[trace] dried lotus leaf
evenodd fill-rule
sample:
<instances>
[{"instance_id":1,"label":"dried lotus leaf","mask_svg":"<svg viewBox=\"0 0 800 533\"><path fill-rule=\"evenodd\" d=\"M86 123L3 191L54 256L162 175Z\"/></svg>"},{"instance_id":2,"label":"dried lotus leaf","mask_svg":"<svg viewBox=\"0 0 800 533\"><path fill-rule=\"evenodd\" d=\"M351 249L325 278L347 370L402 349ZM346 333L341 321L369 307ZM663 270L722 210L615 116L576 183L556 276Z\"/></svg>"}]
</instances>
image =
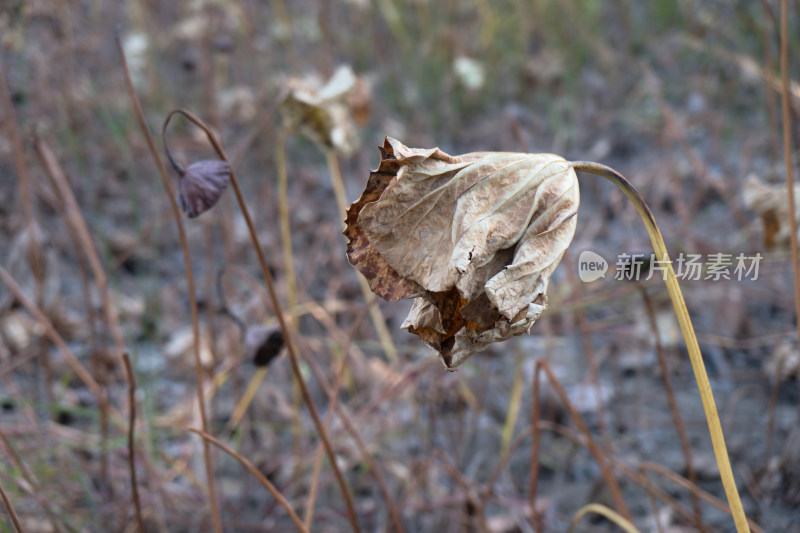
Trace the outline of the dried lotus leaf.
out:
<instances>
[{"instance_id":1,"label":"dried lotus leaf","mask_svg":"<svg viewBox=\"0 0 800 533\"><path fill-rule=\"evenodd\" d=\"M388 137L381 149L381 166L371 174L363 195L348 210L345 234L349 239L348 259L369 281L373 291L388 301L417 297L404 326L439 351L446 366L452 369L492 343L527 332L546 306L546 292L549 279L574 235L579 198L577 178L569 162L556 155L495 152L479 152L453 157L437 149L412 149Z\"/></svg>"}]
</instances>

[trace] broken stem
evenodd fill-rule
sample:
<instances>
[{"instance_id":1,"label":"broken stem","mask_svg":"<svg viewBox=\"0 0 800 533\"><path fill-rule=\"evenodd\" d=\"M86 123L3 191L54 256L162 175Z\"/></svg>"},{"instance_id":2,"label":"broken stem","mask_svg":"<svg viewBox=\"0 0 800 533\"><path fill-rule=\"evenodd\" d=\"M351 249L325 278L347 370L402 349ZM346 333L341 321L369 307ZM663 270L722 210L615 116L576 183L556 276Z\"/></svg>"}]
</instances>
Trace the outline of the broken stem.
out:
<instances>
[{"instance_id":1,"label":"broken stem","mask_svg":"<svg viewBox=\"0 0 800 533\"><path fill-rule=\"evenodd\" d=\"M665 243L651 211L639 193L624 176L607 166L593 162L577 161L571 163L574 170L586 172L600 176L614 183L632 202L643 219L652 243L656 256L661 263L666 265L666 274L665 281L688 351L692 367L699 390L721 478L738 533L742 533L750 531L735 482L718 414L702 356L686 305L668 255Z\"/></svg>"}]
</instances>

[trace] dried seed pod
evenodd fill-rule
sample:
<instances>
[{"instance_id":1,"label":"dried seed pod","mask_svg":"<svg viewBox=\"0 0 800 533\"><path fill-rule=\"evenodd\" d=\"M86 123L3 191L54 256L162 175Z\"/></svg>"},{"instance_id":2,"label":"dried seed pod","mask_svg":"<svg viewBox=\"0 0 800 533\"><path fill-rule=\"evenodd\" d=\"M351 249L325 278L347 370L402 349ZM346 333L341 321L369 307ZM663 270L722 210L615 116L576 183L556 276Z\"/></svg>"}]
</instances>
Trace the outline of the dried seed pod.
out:
<instances>
[{"instance_id":1,"label":"dried seed pod","mask_svg":"<svg viewBox=\"0 0 800 533\"><path fill-rule=\"evenodd\" d=\"M471 153L455 157L436 149L410 149L395 139L385 139L380 166L370 176L362 196L348 209L345 233L349 240L347 253L349 261L367 278L373 291L388 301L417 298L403 326L439 351L446 368L454 368L492 343L527 332L546 306L546 291L549 279L574 235L579 198L576 174L568 161L556 155L489 152Z\"/></svg>"},{"instance_id":2,"label":"dried seed pod","mask_svg":"<svg viewBox=\"0 0 800 533\"><path fill-rule=\"evenodd\" d=\"M187 168L181 176L178 185L181 208L189 218L195 218L215 205L229 183L231 170L227 162L219 160L205 160L194 163Z\"/></svg>"},{"instance_id":3,"label":"dried seed pod","mask_svg":"<svg viewBox=\"0 0 800 533\"><path fill-rule=\"evenodd\" d=\"M260 367L269 365L272 361L278 357L285 344L281 330L276 327L270 327L258 325L250 327L246 330L244 343L248 357L256 366Z\"/></svg>"}]
</instances>

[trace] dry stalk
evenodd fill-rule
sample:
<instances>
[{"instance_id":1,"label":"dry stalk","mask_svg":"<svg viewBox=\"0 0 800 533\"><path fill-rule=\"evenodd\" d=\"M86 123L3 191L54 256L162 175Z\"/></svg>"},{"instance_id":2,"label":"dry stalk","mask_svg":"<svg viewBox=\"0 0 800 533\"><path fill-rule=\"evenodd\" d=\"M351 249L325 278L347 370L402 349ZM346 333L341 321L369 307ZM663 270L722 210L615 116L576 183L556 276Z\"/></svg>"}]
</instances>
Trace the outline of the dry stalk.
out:
<instances>
[{"instance_id":1,"label":"dry stalk","mask_svg":"<svg viewBox=\"0 0 800 533\"><path fill-rule=\"evenodd\" d=\"M792 258L794 295L798 339L800 343L800 252L797 233L798 229L796 214L791 144L792 140L791 126L792 122L789 97L788 58L788 0L781 0L780 64L782 93L781 92L782 111L783 143L784 161L789 211L791 254ZM800 399L798 405L798 417L800 417Z\"/></svg>"},{"instance_id":2,"label":"dry stalk","mask_svg":"<svg viewBox=\"0 0 800 533\"><path fill-rule=\"evenodd\" d=\"M329 397L329 405L324 424L326 431L330 431L330 425L332 421L334 411L338 403L339 392L342 385L347 359L347 355L352 344L353 337L355 330L362 321L364 314L362 311L356 318L349 334L345 335L339 347L339 364L335 376L335 380L331 395ZM312 475L305 508L304 523L306 527L310 529L313 522L314 508L319 485L319 480L321 471L324 449L320 443L315 451Z\"/></svg>"},{"instance_id":3,"label":"dry stalk","mask_svg":"<svg viewBox=\"0 0 800 533\"><path fill-rule=\"evenodd\" d=\"M116 314L111 308L105 275L101 267L81 213L64 173L46 142L37 135L34 139L34 145L53 189L57 192L57 208L67 224L68 234L75 252L80 274L89 327L90 343L93 350L92 357L95 362L103 357L97 342L96 327L96 314L92 300L86 263L88 262L94 274L95 282L103 297L103 307L106 313L106 325L111 327L118 352L122 353L124 349L121 332ZM99 410L101 441L100 449L101 472L100 476L110 494L112 486L109 476L109 447L107 446L109 426L107 411L104 404L108 402L107 384L103 383L103 395ZM89 260L78 253L82 248Z\"/></svg>"},{"instance_id":4,"label":"dry stalk","mask_svg":"<svg viewBox=\"0 0 800 533\"><path fill-rule=\"evenodd\" d=\"M141 506L137 483L135 464L135 439L136 401L135 397L136 393L136 386L135 377L128 352L123 352L122 356L124 364L126 376L128 383L129 416L128 425L128 441L129 469L133 503L135 509L138 527L141 533L145 533Z\"/></svg>"},{"instance_id":5,"label":"dry stalk","mask_svg":"<svg viewBox=\"0 0 800 533\"><path fill-rule=\"evenodd\" d=\"M188 288L194 345L193 351L194 355L197 395L202 427L206 433L208 428L203 387L203 371L199 352L200 344L199 323L194 278L186 235L179 208L176 201L174 192L163 163L159 156L151 134L144 118L144 114L133 86L119 35L115 38L127 89L138 122L160 175L171 206L178 230L183 257ZM222 533L223 529L216 494L216 489L210 450L210 446L207 441L203 440L204 459L213 526L216 533Z\"/></svg>"},{"instance_id":6,"label":"dry stalk","mask_svg":"<svg viewBox=\"0 0 800 533\"><path fill-rule=\"evenodd\" d=\"M647 228L656 256L662 264L666 264L666 277L665 281L687 348L695 378L700 394L721 478L738 533L749 532L748 522L742 506L729 458L718 414L702 356L686 305L668 255L665 243L651 211L638 192L626 178L616 171L606 166L596 163L580 161L572 163L574 169L597 175L614 183L635 206Z\"/></svg>"},{"instance_id":7,"label":"dry stalk","mask_svg":"<svg viewBox=\"0 0 800 533\"><path fill-rule=\"evenodd\" d=\"M0 484L0 498L1 496L14 525L15 529L18 533L24 533L24 530L20 522L17 514L1 483Z\"/></svg>"},{"instance_id":8,"label":"dry stalk","mask_svg":"<svg viewBox=\"0 0 800 533\"><path fill-rule=\"evenodd\" d=\"M375 480L380 492L386 503L393 527L398 532L404 531L398 510L389 492L388 487L379 466L370 453L357 431L354 424L353 417L349 415L345 407L338 403L335 406L336 413L339 417L344 427L344 431L348 433L355 443ZM323 373L319 366L312 357L307 357L306 361L325 392L330 397L332 390ZM428 368L428 365L422 365L423 368Z\"/></svg>"},{"instance_id":9,"label":"dry stalk","mask_svg":"<svg viewBox=\"0 0 800 533\"><path fill-rule=\"evenodd\" d=\"M196 428L187 428L191 431L199 435L206 441L211 443L230 455L240 462L276 499L284 508L299 531L307 533L308 530L294 510L291 505L276 487L247 459L214 437Z\"/></svg>"},{"instance_id":10,"label":"dry stalk","mask_svg":"<svg viewBox=\"0 0 800 533\"><path fill-rule=\"evenodd\" d=\"M318 490L324 452L323 446L319 444L314 455L314 461L312 470L312 474L307 496L303 521L305 526L310 529L313 522L314 508ZM334 385L332 390L332 394L329 398L329 405L324 422L325 431L329 431L333 416L335 406L338 402L338 397L346 364L345 350L343 348L339 358L339 365L336 372Z\"/></svg>"},{"instance_id":11,"label":"dry stalk","mask_svg":"<svg viewBox=\"0 0 800 533\"><path fill-rule=\"evenodd\" d=\"M349 520L354 531L360 532L356 511L346 482L337 463L335 454L327 434L303 378L292 332L282 311L273 280L259 239L233 167L224 149L216 137L204 122L188 110L179 109L171 112L165 120L163 130L166 128L172 116L179 113L204 131L210 143L220 158L231 166L231 183L255 248L264 279L283 334L286 341L291 367L320 438L324 445L347 507Z\"/></svg>"},{"instance_id":12,"label":"dry stalk","mask_svg":"<svg viewBox=\"0 0 800 533\"><path fill-rule=\"evenodd\" d=\"M0 278L21 305L44 327L46 336L51 340L62 353L66 362L75 373L98 400L102 404L103 389L80 362L46 316L25 294L21 288L6 270L0 265ZM108 410L119 418L119 415L109 405Z\"/></svg>"},{"instance_id":13,"label":"dry stalk","mask_svg":"<svg viewBox=\"0 0 800 533\"><path fill-rule=\"evenodd\" d=\"M108 288L108 279L98 255L89 230L70 185L62 169L46 141L37 136L34 143L48 175L65 207L64 217L79 239L80 247L84 252L89 263L97 287L101 294L103 311L120 358L125 350L125 344L117 311L112 302L110 292Z\"/></svg>"},{"instance_id":14,"label":"dry stalk","mask_svg":"<svg viewBox=\"0 0 800 533\"><path fill-rule=\"evenodd\" d=\"M0 64L0 94L1 106L5 108L4 113L4 122L9 125L14 155L14 163L17 174L25 226L29 242L27 257L34 278L35 302L40 308L44 308L44 295L43 278L45 274L44 269L44 259L39 248L36 244L35 219L34 209L30 189L30 182L22 138L13 103L2 64ZM41 367L45 374L47 403L51 412L51 417L55 417L55 396L53 386L54 377L48 351L45 346L39 345Z\"/></svg>"},{"instance_id":15,"label":"dry stalk","mask_svg":"<svg viewBox=\"0 0 800 533\"><path fill-rule=\"evenodd\" d=\"M29 468L22 460L19 455L11 444L4 432L0 428L0 440L3 444L3 450L8 457L10 463L18 469L25 484L17 482L21 489L30 495L41 506L53 529L57 533L61 533L63 530L59 523L59 518L61 514L53 509L49 501L43 495L38 482ZM68 524L65 524L67 530L71 529Z\"/></svg>"},{"instance_id":16,"label":"dry stalk","mask_svg":"<svg viewBox=\"0 0 800 533\"><path fill-rule=\"evenodd\" d=\"M583 436L586 440L586 445L600 468L607 486L611 492L614 503L621 514L628 520L632 520L631 514L623 498L619 486L608 465L605 457L596 443L584 421L569 399L565 390L550 368L550 366L545 360L539 359L536 363L534 374L534 384L533 397L534 407L532 417L532 427L538 429L539 419L539 389L538 385L540 370L544 371L551 385ZM538 430L534 429L534 442L532 449L529 495L531 510L535 510L535 502L537 486L539 460L539 441Z\"/></svg>"},{"instance_id":17,"label":"dry stalk","mask_svg":"<svg viewBox=\"0 0 800 533\"><path fill-rule=\"evenodd\" d=\"M295 311L297 304L297 286L293 255L293 248L291 238L290 212L288 194L288 176L286 156L286 145L288 134L281 130L276 141L275 152L278 184L278 203L279 223L286 281L287 297L287 306L290 317L288 325L293 332L299 332L299 322ZM292 400L294 417L292 421L292 430L296 454L294 478L299 479L302 460L301 444L302 438L302 431L300 413L302 398L300 387L295 377L292 392ZM286 337L287 345L293 342L292 337ZM274 309L277 315L279 313L278 309Z\"/></svg>"},{"instance_id":18,"label":"dry stalk","mask_svg":"<svg viewBox=\"0 0 800 533\"><path fill-rule=\"evenodd\" d=\"M377 302L377 297L372 291L366 278L358 275L359 284L366 303L369 309L370 316L377 333L383 349L389 361L396 363L398 359L397 351L380 308ZM339 212L343 221L346 216L348 204L347 197L336 154L335 149L325 149L325 155Z\"/></svg>"},{"instance_id":19,"label":"dry stalk","mask_svg":"<svg viewBox=\"0 0 800 533\"><path fill-rule=\"evenodd\" d=\"M653 305L645 287L641 287L641 292L655 343L656 352L671 414L680 440L689 479L693 484L697 485L697 476L693 464L691 448L686 429L680 414L672 385L668 363L660 337ZM700 532L704 529L699 501L696 495L692 492L692 501L695 525Z\"/></svg>"}]
</instances>

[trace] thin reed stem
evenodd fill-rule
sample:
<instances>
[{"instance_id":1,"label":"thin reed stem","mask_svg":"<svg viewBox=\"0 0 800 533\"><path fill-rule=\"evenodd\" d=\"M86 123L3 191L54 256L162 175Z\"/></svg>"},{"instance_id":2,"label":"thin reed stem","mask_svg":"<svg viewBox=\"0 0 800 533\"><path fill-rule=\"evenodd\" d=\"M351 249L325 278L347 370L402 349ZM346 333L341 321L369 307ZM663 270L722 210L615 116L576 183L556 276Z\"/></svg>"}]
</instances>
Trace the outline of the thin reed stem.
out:
<instances>
[{"instance_id":1,"label":"thin reed stem","mask_svg":"<svg viewBox=\"0 0 800 533\"><path fill-rule=\"evenodd\" d=\"M49 502L40 489L40 485L29 468L21 458L0 427L0 441L3 445L3 450L8 457L10 463L18 469L25 484L20 483L19 480L15 480L20 488L31 496L42 508L45 514L48 518L55 533L61 533L63 530L59 522L63 523L64 528L70 531L74 529L70 525L64 515L54 510Z\"/></svg>"},{"instance_id":2,"label":"thin reed stem","mask_svg":"<svg viewBox=\"0 0 800 533\"><path fill-rule=\"evenodd\" d=\"M536 504L536 499L538 487L539 459L540 454L541 436L539 428L541 404L540 397L540 389L539 370L538 363L533 376L532 393L531 426L532 434L531 455L529 475L529 506L534 526L536 533L543 533L543 517L538 515Z\"/></svg>"},{"instance_id":3,"label":"thin reed stem","mask_svg":"<svg viewBox=\"0 0 800 533\"><path fill-rule=\"evenodd\" d=\"M632 520L632 516L623 498L622 493L616 480L608 465L603 453L597 445L584 421L569 399L563 386L553 373L547 361L540 359L536 361L534 376L534 397L539 395L538 383L540 371L544 371L553 389L586 440L586 445L600 468L604 479L611 493L615 505L621 514L628 520ZM531 491L529 495L533 511L534 507L536 494L536 481L538 473L539 442L538 438L539 408L535 403L534 424L534 442L531 463L531 469L537 472L531 472Z\"/></svg>"},{"instance_id":4,"label":"thin reed stem","mask_svg":"<svg viewBox=\"0 0 800 533\"><path fill-rule=\"evenodd\" d=\"M515 355L514 366L514 370L511 388L509 395L509 404L504 423L501 432L501 443L500 447L501 455L505 453L512 439L515 425L519 415L522 398L523 388L523 373L522 368L523 354L519 349Z\"/></svg>"},{"instance_id":5,"label":"thin reed stem","mask_svg":"<svg viewBox=\"0 0 800 533\"><path fill-rule=\"evenodd\" d=\"M781 0L780 66L782 90L781 94L782 110L783 146L787 193L789 207L790 237L791 251L793 270L793 280L797 334L800 342L800 247L798 243L796 212L792 159L792 135L791 128L792 120L789 100L790 96L788 70L788 0ZM798 416L800 419L800 398L798 404ZM800 379L797 384L800 388Z\"/></svg>"},{"instance_id":6,"label":"thin reed stem","mask_svg":"<svg viewBox=\"0 0 800 533\"><path fill-rule=\"evenodd\" d=\"M22 137L2 64L0 64L0 109L5 108L3 115L3 122L8 125L13 146L14 161L20 193L20 202L22 206L25 228L28 240L26 259L34 278L35 301L38 307L45 310L44 291L45 261L40 248L37 235L41 235L36 224L33 201ZM49 407L52 420L56 418L55 407L54 378L49 351L40 343L40 365L44 373L46 402Z\"/></svg>"},{"instance_id":7,"label":"thin reed stem","mask_svg":"<svg viewBox=\"0 0 800 533\"><path fill-rule=\"evenodd\" d=\"M0 484L0 494L13 523L16 531L19 533L24 533L24 530L21 524L18 516L1 483Z\"/></svg>"},{"instance_id":8,"label":"thin reed stem","mask_svg":"<svg viewBox=\"0 0 800 533\"><path fill-rule=\"evenodd\" d=\"M668 255L665 243L651 211L638 192L624 176L607 166L591 162L580 161L571 163L575 171L583 171L600 176L614 183L634 205L644 221L657 258L661 263L666 265L666 277L665 281L689 354L692 367L699 390L720 474L738 533L749 532L749 526L742 506L729 458L713 395L697 340L686 305Z\"/></svg>"},{"instance_id":9,"label":"thin reed stem","mask_svg":"<svg viewBox=\"0 0 800 533\"><path fill-rule=\"evenodd\" d=\"M398 360L397 351L375 295L370 288L368 280L359 274L358 278L360 287L366 303L369 307L370 317L377 333L383 350L388 360L394 363ZM340 170L335 150L331 149L325 149L326 160L340 215L344 221L348 206L347 196Z\"/></svg>"},{"instance_id":10,"label":"thin reed stem","mask_svg":"<svg viewBox=\"0 0 800 533\"><path fill-rule=\"evenodd\" d=\"M321 472L324 449L320 443L314 454L314 460L311 479L307 497L303 522L306 527L310 529L313 523L314 509L319 486L319 480ZM346 358L343 350L339 357L339 364L336 372L334 385L331 396L329 398L329 404L324 422L325 429L329 431L333 416L335 406L338 402L338 397L346 364Z\"/></svg>"},{"instance_id":11,"label":"thin reed stem","mask_svg":"<svg viewBox=\"0 0 800 533\"><path fill-rule=\"evenodd\" d=\"M287 309L290 315L289 326L293 332L299 332L299 318L296 313L297 299L297 289L296 274L294 266L288 193L288 176L286 152L286 145L288 133L281 131L276 142L275 152L278 187L278 205L279 223L284 264L284 274L286 278L287 300ZM293 407L292 432L296 456L294 478L298 480L301 474L302 458L302 429L300 415L300 409L302 401L302 394L295 377L292 390L292 403ZM287 345L293 341L291 337L287 337L285 341Z\"/></svg>"},{"instance_id":12,"label":"thin reed stem","mask_svg":"<svg viewBox=\"0 0 800 533\"><path fill-rule=\"evenodd\" d=\"M103 390L91 374L81 363L41 309L32 302L13 278L4 268L0 265L0 278L19 303L43 326L45 334L50 340L62 353L65 360L72 370L102 405Z\"/></svg>"},{"instance_id":13,"label":"thin reed stem","mask_svg":"<svg viewBox=\"0 0 800 533\"><path fill-rule=\"evenodd\" d=\"M197 395L202 427L204 431L208 432L208 427L203 386L204 377L200 356L200 344L199 323L194 278L188 244L179 207L175 198L175 194L162 161L158 154L154 141L145 120L144 114L133 86L124 52L119 35L116 35L116 43L125 79L127 90L138 122L163 182L164 188L169 199L178 230L187 282L194 343L193 351L194 355ZM217 500L210 446L207 441L203 440L203 451L213 527L216 533L222 533L223 527Z\"/></svg>"},{"instance_id":14,"label":"thin reed stem","mask_svg":"<svg viewBox=\"0 0 800 533\"><path fill-rule=\"evenodd\" d=\"M288 175L286 159L286 134L281 133L276 142L276 159L278 186L278 202L279 222L286 280L287 290L287 310L291 316L289 323L293 330L297 331L297 317L293 314L297 303L297 292L296 275L294 267L288 194Z\"/></svg>"},{"instance_id":15,"label":"thin reed stem","mask_svg":"<svg viewBox=\"0 0 800 533\"><path fill-rule=\"evenodd\" d=\"M129 469L132 494L132 498L136 514L138 528L141 533L145 532L137 481L135 465L135 447L136 395L136 386L135 377L128 352L124 352L122 355L124 363L126 378L128 382L129 418L128 429L128 439Z\"/></svg>"},{"instance_id":16,"label":"thin reed stem","mask_svg":"<svg viewBox=\"0 0 800 533\"><path fill-rule=\"evenodd\" d=\"M651 483L646 483L645 490L647 491L653 519L656 525L657 533L664 533L663 527L661 523L662 522L656 502L656 496L653 489ZM639 472L643 477L647 479L647 475L646 470L640 466Z\"/></svg>"},{"instance_id":17,"label":"thin reed stem","mask_svg":"<svg viewBox=\"0 0 800 533\"><path fill-rule=\"evenodd\" d=\"M301 391L302 396L308 408L318 434L325 447L327 454L347 507L348 518L355 533L361 531L350 491L338 465L329 437L323 425L301 372L292 332L282 310L268 264L251 216L237 179L235 171L224 149L214 134L202 120L192 113L182 108L171 112L165 120L164 129L174 114L181 114L205 132L208 139L220 158L230 165L232 186L249 231L252 242L255 249L266 285L287 346L291 367Z\"/></svg>"},{"instance_id":18,"label":"thin reed stem","mask_svg":"<svg viewBox=\"0 0 800 533\"><path fill-rule=\"evenodd\" d=\"M117 350L117 354L120 358L125 349L125 343L116 307L112 303L110 291L108 287L108 279L101 262L89 230L73 192L64 172L46 141L40 137L36 137L34 144L48 175L65 207L64 217L68 223L74 230L80 242L83 251L87 258L98 289L102 297L101 303L105 317Z\"/></svg>"},{"instance_id":19,"label":"thin reed stem","mask_svg":"<svg viewBox=\"0 0 800 533\"><path fill-rule=\"evenodd\" d=\"M641 292L654 340L660 370L671 414L680 440L689 479L693 484L697 485L697 476L693 464L691 448L685 425L680 414L671 381L670 372L665 352L660 337L653 304L645 287L641 287ZM699 532L704 529L699 499L692 492L692 502L695 519L695 526Z\"/></svg>"},{"instance_id":20,"label":"thin reed stem","mask_svg":"<svg viewBox=\"0 0 800 533\"><path fill-rule=\"evenodd\" d=\"M214 437L200 430L190 427L189 430L197 434L206 441L211 443L230 455L240 462L270 493L284 508L299 531L307 533L308 529L304 525L290 504L277 488L248 460L243 456Z\"/></svg>"}]
</instances>

